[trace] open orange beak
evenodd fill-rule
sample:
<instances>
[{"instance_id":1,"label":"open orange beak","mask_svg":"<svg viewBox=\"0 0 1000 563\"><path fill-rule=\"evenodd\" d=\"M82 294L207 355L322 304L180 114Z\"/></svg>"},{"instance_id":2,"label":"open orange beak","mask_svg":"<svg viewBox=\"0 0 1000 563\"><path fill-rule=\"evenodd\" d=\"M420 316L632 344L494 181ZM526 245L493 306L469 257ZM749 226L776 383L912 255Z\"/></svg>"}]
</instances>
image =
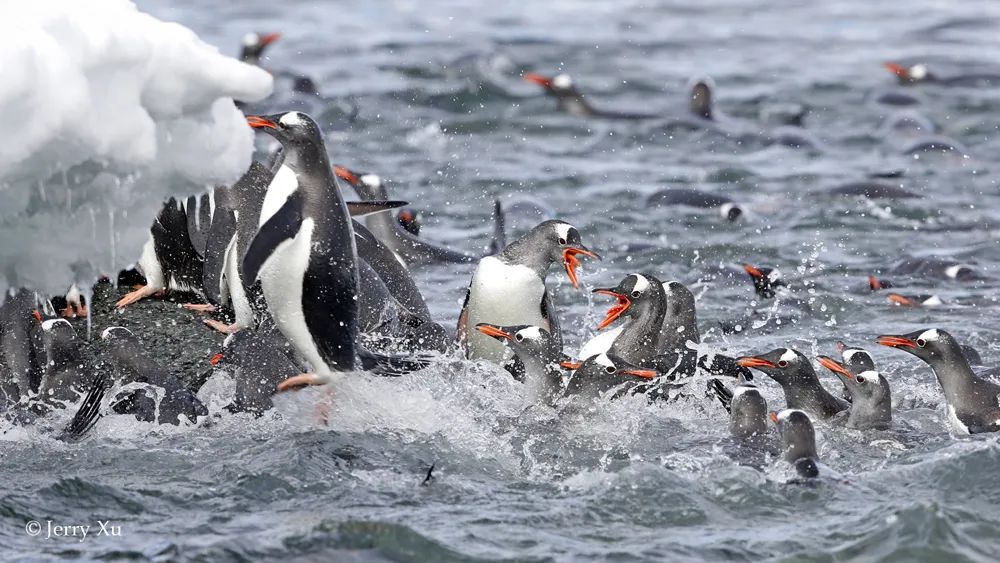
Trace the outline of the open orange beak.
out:
<instances>
[{"instance_id":1,"label":"open orange beak","mask_svg":"<svg viewBox=\"0 0 1000 563\"><path fill-rule=\"evenodd\" d=\"M273 122L265 118L258 116L247 116L246 119L248 124L254 129L267 128L277 129L277 125Z\"/></svg>"},{"instance_id":2,"label":"open orange beak","mask_svg":"<svg viewBox=\"0 0 1000 563\"><path fill-rule=\"evenodd\" d=\"M484 323L476 324L476 328L483 334L494 338L510 340L512 335L496 326Z\"/></svg>"},{"instance_id":3,"label":"open orange beak","mask_svg":"<svg viewBox=\"0 0 1000 563\"><path fill-rule=\"evenodd\" d=\"M224 354L220 353L218 353L214 355L209 359L209 363L214 366L219 364L223 359L224 358Z\"/></svg>"},{"instance_id":4,"label":"open orange beak","mask_svg":"<svg viewBox=\"0 0 1000 563\"><path fill-rule=\"evenodd\" d=\"M889 301L899 305L906 306L916 306L918 305L915 301L900 294L892 293L887 296Z\"/></svg>"},{"instance_id":5,"label":"open orange beak","mask_svg":"<svg viewBox=\"0 0 1000 563\"><path fill-rule=\"evenodd\" d=\"M585 248L579 247L569 247L563 250L563 259L565 268L568 276L572 284L575 288L579 287L576 271L576 269L582 265L576 257L579 254L593 258L600 259L599 255Z\"/></svg>"},{"instance_id":6,"label":"open orange beak","mask_svg":"<svg viewBox=\"0 0 1000 563\"><path fill-rule=\"evenodd\" d=\"M881 345L896 348L904 348L906 347L915 348L916 346L915 342L907 338L901 336L887 335L877 337L876 342Z\"/></svg>"},{"instance_id":7,"label":"open orange beak","mask_svg":"<svg viewBox=\"0 0 1000 563\"><path fill-rule=\"evenodd\" d=\"M611 296L617 299L617 303L611 307L604 318L599 324L597 328L599 330L606 328L621 316L624 312L628 310L631 305L631 300L626 296L609 289L597 289L592 292L595 293Z\"/></svg>"},{"instance_id":8,"label":"open orange beak","mask_svg":"<svg viewBox=\"0 0 1000 563\"><path fill-rule=\"evenodd\" d=\"M546 76L536 73L526 73L523 77L524 80L537 84L545 88L550 88L552 84L552 80Z\"/></svg>"},{"instance_id":9,"label":"open orange beak","mask_svg":"<svg viewBox=\"0 0 1000 563\"><path fill-rule=\"evenodd\" d=\"M356 185L359 181L358 176L348 169L342 166L337 165L334 168L335 175L339 178L344 180L351 185Z\"/></svg>"},{"instance_id":10,"label":"open orange beak","mask_svg":"<svg viewBox=\"0 0 1000 563\"><path fill-rule=\"evenodd\" d=\"M853 379L853 374L846 369L842 364L826 356L819 356L817 359L821 365L831 371L848 379Z\"/></svg>"},{"instance_id":11,"label":"open orange beak","mask_svg":"<svg viewBox=\"0 0 1000 563\"><path fill-rule=\"evenodd\" d=\"M744 263L743 266L744 270L751 276L758 279L763 278L764 274L760 270L753 266L749 264Z\"/></svg>"},{"instance_id":12,"label":"open orange beak","mask_svg":"<svg viewBox=\"0 0 1000 563\"><path fill-rule=\"evenodd\" d=\"M281 38L281 33L269 33L260 38L260 46L266 46L276 41Z\"/></svg>"},{"instance_id":13,"label":"open orange beak","mask_svg":"<svg viewBox=\"0 0 1000 563\"><path fill-rule=\"evenodd\" d=\"M888 70L899 77L905 79L909 77L909 72L907 68L897 63L887 62L882 65Z\"/></svg>"},{"instance_id":14,"label":"open orange beak","mask_svg":"<svg viewBox=\"0 0 1000 563\"><path fill-rule=\"evenodd\" d=\"M768 368L776 368L777 366L772 362L763 358L752 356L743 357L736 360L737 365L750 368L751 367L759 368L763 367Z\"/></svg>"},{"instance_id":15,"label":"open orange beak","mask_svg":"<svg viewBox=\"0 0 1000 563\"><path fill-rule=\"evenodd\" d=\"M569 370L577 370L582 366L582 362L566 361L561 361L559 365L563 368Z\"/></svg>"},{"instance_id":16,"label":"open orange beak","mask_svg":"<svg viewBox=\"0 0 1000 563\"><path fill-rule=\"evenodd\" d=\"M769 414L769 418L772 423L776 425L778 420L778 413L775 411L771 411Z\"/></svg>"},{"instance_id":17,"label":"open orange beak","mask_svg":"<svg viewBox=\"0 0 1000 563\"><path fill-rule=\"evenodd\" d=\"M654 379L659 373L653 370L641 369L625 369L618 372L624 374L634 376L646 379Z\"/></svg>"}]
</instances>

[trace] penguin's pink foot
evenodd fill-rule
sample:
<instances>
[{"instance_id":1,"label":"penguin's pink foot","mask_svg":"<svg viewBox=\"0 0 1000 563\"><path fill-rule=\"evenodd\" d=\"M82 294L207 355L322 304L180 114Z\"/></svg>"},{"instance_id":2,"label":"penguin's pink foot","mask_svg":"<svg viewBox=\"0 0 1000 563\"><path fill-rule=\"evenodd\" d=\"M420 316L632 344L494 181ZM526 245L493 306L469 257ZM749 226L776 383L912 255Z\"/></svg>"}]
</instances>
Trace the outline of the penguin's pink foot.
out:
<instances>
[{"instance_id":1,"label":"penguin's pink foot","mask_svg":"<svg viewBox=\"0 0 1000 563\"><path fill-rule=\"evenodd\" d=\"M277 385L277 393L304 388L304 387L322 385L328 383L328 378L318 376L313 373L304 373L286 379Z\"/></svg>"},{"instance_id":2,"label":"penguin's pink foot","mask_svg":"<svg viewBox=\"0 0 1000 563\"><path fill-rule=\"evenodd\" d=\"M205 313L212 313L216 311L217 307L212 304L184 304L184 308L190 311Z\"/></svg>"},{"instance_id":3,"label":"penguin's pink foot","mask_svg":"<svg viewBox=\"0 0 1000 563\"><path fill-rule=\"evenodd\" d=\"M240 330L240 326L236 324L228 324L218 320L212 319L204 319L203 323L213 329L224 334L232 334Z\"/></svg>"},{"instance_id":4,"label":"penguin's pink foot","mask_svg":"<svg viewBox=\"0 0 1000 563\"><path fill-rule=\"evenodd\" d=\"M155 295L161 291L160 288L153 287L146 285L148 286L135 286L137 287L134 291L130 292L120 299L116 304L116 308L120 309L137 302L147 297Z\"/></svg>"}]
</instances>

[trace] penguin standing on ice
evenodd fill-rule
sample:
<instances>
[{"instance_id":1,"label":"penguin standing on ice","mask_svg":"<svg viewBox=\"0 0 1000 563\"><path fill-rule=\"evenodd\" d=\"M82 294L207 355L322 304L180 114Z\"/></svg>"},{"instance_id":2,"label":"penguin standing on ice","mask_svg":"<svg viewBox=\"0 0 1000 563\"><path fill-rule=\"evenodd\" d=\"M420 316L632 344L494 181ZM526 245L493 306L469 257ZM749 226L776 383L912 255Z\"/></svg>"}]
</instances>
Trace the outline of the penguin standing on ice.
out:
<instances>
[{"instance_id":1,"label":"penguin standing on ice","mask_svg":"<svg viewBox=\"0 0 1000 563\"><path fill-rule=\"evenodd\" d=\"M551 220L542 223L506 247L501 253L481 259L473 275L459 319L457 337L468 358L505 362L512 354L499 341L473 329L479 323L488 323L501 326L528 325L544 328L550 333L557 346L562 347L562 338L552 301L545 284L548 271L553 263L562 262L573 286L578 287L576 269L579 265L578 255L600 258L583 245L579 231L573 226L563 221Z\"/></svg>"}]
</instances>

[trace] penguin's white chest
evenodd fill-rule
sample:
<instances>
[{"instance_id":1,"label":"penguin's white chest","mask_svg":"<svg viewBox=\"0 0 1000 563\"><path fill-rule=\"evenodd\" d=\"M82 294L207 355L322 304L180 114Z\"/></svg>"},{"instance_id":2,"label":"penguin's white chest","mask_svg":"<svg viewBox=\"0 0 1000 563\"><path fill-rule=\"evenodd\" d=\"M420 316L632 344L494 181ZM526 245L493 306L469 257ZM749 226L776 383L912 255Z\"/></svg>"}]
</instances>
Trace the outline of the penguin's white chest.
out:
<instances>
[{"instance_id":1,"label":"penguin's white chest","mask_svg":"<svg viewBox=\"0 0 1000 563\"><path fill-rule=\"evenodd\" d=\"M285 203L288 198L298 187L298 179L296 173L288 166L282 165L277 172L268 187L262 205L258 226L264 225L272 216L278 212Z\"/></svg>"},{"instance_id":2,"label":"penguin's white chest","mask_svg":"<svg viewBox=\"0 0 1000 563\"><path fill-rule=\"evenodd\" d=\"M468 305L467 344L468 356L472 359L485 359L500 362L513 355L503 344L478 332L474 327L479 323L488 323L496 325L533 325L549 329L549 323L541 315L542 300L545 293L544 281L531 269L524 266L507 264L494 257L486 257L481 260L472 280Z\"/></svg>"},{"instance_id":3,"label":"penguin's white chest","mask_svg":"<svg viewBox=\"0 0 1000 563\"><path fill-rule=\"evenodd\" d=\"M581 349L578 358L581 362L593 356L607 353L610 349L614 342L624 329L624 324L611 330L599 333L587 342Z\"/></svg>"},{"instance_id":4,"label":"penguin's white chest","mask_svg":"<svg viewBox=\"0 0 1000 563\"><path fill-rule=\"evenodd\" d=\"M303 220L296 236L279 244L261 267L259 277L268 309L280 331L310 364L315 372L322 374L330 373L330 369L323 360L305 320L302 297L303 293L303 285L310 258L314 225L313 219L308 217Z\"/></svg>"}]
</instances>

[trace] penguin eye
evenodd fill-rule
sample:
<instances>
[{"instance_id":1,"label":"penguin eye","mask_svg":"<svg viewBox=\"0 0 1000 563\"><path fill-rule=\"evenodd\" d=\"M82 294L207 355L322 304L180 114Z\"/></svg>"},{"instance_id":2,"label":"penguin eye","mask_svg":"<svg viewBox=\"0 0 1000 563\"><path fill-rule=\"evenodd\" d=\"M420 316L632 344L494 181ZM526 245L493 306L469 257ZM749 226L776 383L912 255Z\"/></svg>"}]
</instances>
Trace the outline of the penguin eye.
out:
<instances>
[{"instance_id":1,"label":"penguin eye","mask_svg":"<svg viewBox=\"0 0 1000 563\"><path fill-rule=\"evenodd\" d=\"M637 298L641 296L641 292L636 290L632 291L631 295L633 298Z\"/></svg>"},{"instance_id":2,"label":"penguin eye","mask_svg":"<svg viewBox=\"0 0 1000 563\"><path fill-rule=\"evenodd\" d=\"M866 382L866 378L860 375L856 377L856 381L861 384L863 384Z\"/></svg>"},{"instance_id":3,"label":"penguin eye","mask_svg":"<svg viewBox=\"0 0 1000 563\"><path fill-rule=\"evenodd\" d=\"M559 238L558 241L560 245L565 245L567 244L567 240L564 238Z\"/></svg>"},{"instance_id":4,"label":"penguin eye","mask_svg":"<svg viewBox=\"0 0 1000 563\"><path fill-rule=\"evenodd\" d=\"M779 366L777 367L783 368L787 367L788 363L787 361L783 360L779 360L777 364Z\"/></svg>"},{"instance_id":5,"label":"penguin eye","mask_svg":"<svg viewBox=\"0 0 1000 563\"><path fill-rule=\"evenodd\" d=\"M518 333L516 333L514 338L515 338L516 341L519 342L523 341L524 337L522 334Z\"/></svg>"},{"instance_id":6,"label":"penguin eye","mask_svg":"<svg viewBox=\"0 0 1000 563\"><path fill-rule=\"evenodd\" d=\"M923 339L921 338L916 340L916 344L920 347L922 348L925 347L926 343L927 342Z\"/></svg>"},{"instance_id":7,"label":"penguin eye","mask_svg":"<svg viewBox=\"0 0 1000 563\"><path fill-rule=\"evenodd\" d=\"M605 371L609 374L613 374L618 370L613 366L607 366L605 369Z\"/></svg>"}]
</instances>

